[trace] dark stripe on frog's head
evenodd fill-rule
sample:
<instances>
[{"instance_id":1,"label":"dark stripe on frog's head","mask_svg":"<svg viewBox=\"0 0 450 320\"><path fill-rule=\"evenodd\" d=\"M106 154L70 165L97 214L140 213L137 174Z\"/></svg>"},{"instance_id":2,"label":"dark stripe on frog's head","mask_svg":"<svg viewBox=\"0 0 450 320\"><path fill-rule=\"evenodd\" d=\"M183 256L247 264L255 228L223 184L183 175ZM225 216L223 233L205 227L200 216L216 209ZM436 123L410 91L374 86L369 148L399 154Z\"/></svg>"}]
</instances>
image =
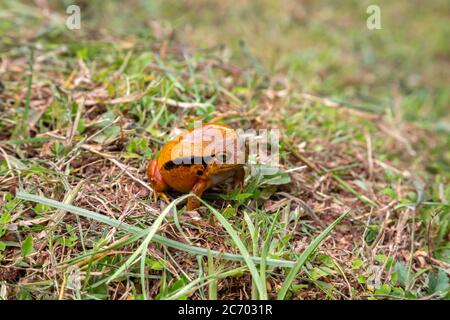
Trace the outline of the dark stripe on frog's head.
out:
<instances>
[{"instance_id":1,"label":"dark stripe on frog's head","mask_svg":"<svg viewBox=\"0 0 450 320\"><path fill-rule=\"evenodd\" d=\"M189 167L196 164L200 164L205 168L210 163L214 156L204 156L206 157L198 156L190 156L192 157L187 157L179 158L166 162L163 166L164 169L168 171L180 166L185 167Z\"/></svg>"}]
</instances>

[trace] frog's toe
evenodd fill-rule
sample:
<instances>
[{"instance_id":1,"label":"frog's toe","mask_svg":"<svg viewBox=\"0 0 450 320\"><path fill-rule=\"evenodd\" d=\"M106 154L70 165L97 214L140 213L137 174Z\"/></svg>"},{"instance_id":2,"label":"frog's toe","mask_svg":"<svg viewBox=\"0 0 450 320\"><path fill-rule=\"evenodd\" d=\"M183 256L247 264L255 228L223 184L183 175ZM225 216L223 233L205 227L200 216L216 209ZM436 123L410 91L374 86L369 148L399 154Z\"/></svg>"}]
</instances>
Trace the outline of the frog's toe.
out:
<instances>
[{"instance_id":1,"label":"frog's toe","mask_svg":"<svg viewBox=\"0 0 450 320\"><path fill-rule=\"evenodd\" d=\"M170 203L170 199L168 197L166 193L162 192L154 192L154 196L155 200L156 203L159 197L163 199L167 204Z\"/></svg>"}]
</instances>

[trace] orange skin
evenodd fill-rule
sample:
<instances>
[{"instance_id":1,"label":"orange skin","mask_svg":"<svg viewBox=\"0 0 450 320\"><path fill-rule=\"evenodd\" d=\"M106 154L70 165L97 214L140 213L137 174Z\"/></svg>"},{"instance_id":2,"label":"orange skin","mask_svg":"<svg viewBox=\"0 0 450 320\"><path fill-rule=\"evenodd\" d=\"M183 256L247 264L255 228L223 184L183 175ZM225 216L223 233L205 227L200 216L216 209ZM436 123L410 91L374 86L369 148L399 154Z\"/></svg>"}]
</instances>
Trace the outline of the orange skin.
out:
<instances>
[{"instance_id":1,"label":"orange skin","mask_svg":"<svg viewBox=\"0 0 450 320\"><path fill-rule=\"evenodd\" d=\"M156 193L162 193L170 189L185 193L192 192L200 198L204 191L233 177L234 183L242 188L245 175L242 162L238 157L238 145L236 132L231 128L225 125L216 123L210 123L189 131L166 143L160 152L158 159L150 161L147 170L147 175ZM200 201L194 197L189 197L187 204L187 210L194 210L200 206Z\"/></svg>"}]
</instances>

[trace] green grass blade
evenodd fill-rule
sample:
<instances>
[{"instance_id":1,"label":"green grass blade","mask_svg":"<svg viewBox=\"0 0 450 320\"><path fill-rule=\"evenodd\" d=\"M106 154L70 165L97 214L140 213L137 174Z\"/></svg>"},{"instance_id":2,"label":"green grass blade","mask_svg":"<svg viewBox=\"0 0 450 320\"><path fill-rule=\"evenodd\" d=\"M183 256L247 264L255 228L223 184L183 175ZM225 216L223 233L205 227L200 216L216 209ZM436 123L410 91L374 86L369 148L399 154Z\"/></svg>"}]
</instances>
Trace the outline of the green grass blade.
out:
<instances>
[{"instance_id":1,"label":"green grass blade","mask_svg":"<svg viewBox=\"0 0 450 320\"><path fill-rule=\"evenodd\" d=\"M108 279L107 283L109 283L116 278L128 268L136 262L137 257L141 254L141 261L141 279L145 284L145 278L144 278L142 270L145 265L145 259L148 246L166 216L175 205L186 198L190 195L185 195L171 202L163 211L154 222L148 230L148 234L140 246L114 274ZM146 299L145 290L143 290L144 295L144 299Z\"/></svg>"},{"instance_id":2,"label":"green grass blade","mask_svg":"<svg viewBox=\"0 0 450 320\"><path fill-rule=\"evenodd\" d=\"M188 295L196 290L200 287L205 285L209 285L213 281L217 282L217 280L228 277L231 277L246 271L247 267L242 265L241 267L221 272L217 272L207 276L200 277L194 280L182 288L162 299L167 300L175 300L181 297L181 296Z\"/></svg>"},{"instance_id":3,"label":"green grass blade","mask_svg":"<svg viewBox=\"0 0 450 320\"><path fill-rule=\"evenodd\" d=\"M145 235L145 230L119 221L98 213L71 205L70 205L44 197L38 196L24 192L18 192L15 196L19 199L35 202L66 211L77 215L96 220L97 221L120 229L135 235L140 234ZM175 249L181 250L193 255L197 255L208 256L208 252L215 257L231 261L244 262L243 256L235 254L221 252L217 251L189 245L165 237L157 234L155 234L152 239L153 241ZM295 262L286 260L274 259L267 259L267 265L275 267L285 267L290 268L294 267ZM261 261L261 257L250 257L254 262L259 264Z\"/></svg>"},{"instance_id":4,"label":"green grass blade","mask_svg":"<svg viewBox=\"0 0 450 320\"><path fill-rule=\"evenodd\" d=\"M278 210L273 219L274 219L271 225L267 234L267 236L263 244L261 255L260 274L261 279L263 280L264 290L267 291L266 280L266 267L267 255L268 255L272 238L273 231L276 224L276 222L279 216L279 212Z\"/></svg>"},{"instance_id":5,"label":"green grass blade","mask_svg":"<svg viewBox=\"0 0 450 320\"><path fill-rule=\"evenodd\" d=\"M173 215L173 219L176 227L177 229L186 241L188 244L192 244L192 243L188 237L183 230L179 221L178 214L178 212L175 212Z\"/></svg>"},{"instance_id":6,"label":"green grass blade","mask_svg":"<svg viewBox=\"0 0 450 320\"><path fill-rule=\"evenodd\" d=\"M218 297L217 292L218 288L216 279L213 279L208 285L208 294L209 300L217 300ZM213 257L210 253L207 258L207 264L208 276L210 276L214 274L215 269Z\"/></svg>"},{"instance_id":7,"label":"green grass blade","mask_svg":"<svg viewBox=\"0 0 450 320\"><path fill-rule=\"evenodd\" d=\"M244 219L246 223L249 230L252 242L252 254L255 255L258 253L258 238L259 238L256 233L257 233L255 226L247 212L244 212ZM253 278L252 281L251 300L255 300L259 299L258 292L255 284L255 280ZM263 287L263 289L266 293L265 282L262 277L261 279L261 283Z\"/></svg>"},{"instance_id":8,"label":"green grass blade","mask_svg":"<svg viewBox=\"0 0 450 320\"><path fill-rule=\"evenodd\" d=\"M27 80L27 93L26 97L24 115L22 120L23 122L23 129L26 129L26 134L28 137L29 131L28 121L30 109L30 105L32 93L33 73L34 60L35 56L34 46L31 46L30 51L29 68L29 72L30 74Z\"/></svg>"},{"instance_id":9,"label":"green grass blade","mask_svg":"<svg viewBox=\"0 0 450 320\"><path fill-rule=\"evenodd\" d=\"M13 139L4 141L0 141L0 145L18 145L27 144L42 143L47 142L53 140L55 140L55 138L49 137L32 137L34 138L17 139Z\"/></svg>"},{"instance_id":10,"label":"green grass blade","mask_svg":"<svg viewBox=\"0 0 450 320\"><path fill-rule=\"evenodd\" d=\"M343 180L338 176L335 174L330 175L346 190L354 195L360 200L366 203L367 204L374 206L376 205L376 203L365 196L359 193L351 187L348 183Z\"/></svg>"},{"instance_id":11,"label":"green grass blade","mask_svg":"<svg viewBox=\"0 0 450 320\"><path fill-rule=\"evenodd\" d=\"M290 287L298 273L312 253L324 239L332 230L350 211L344 213L340 216L330 225L323 231L322 231L318 237L314 239L302 253L296 262L294 267L290 271L287 276L278 294L277 299L282 300L284 299Z\"/></svg>"},{"instance_id":12,"label":"green grass blade","mask_svg":"<svg viewBox=\"0 0 450 320\"><path fill-rule=\"evenodd\" d=\"M207 203L200 198L198 198L214 215L224 227L229 234L241 253L248 268L254 280L259 293L259 297L263 300L267 300L267 295L262 284L262 281L254 263L247 249L239 237L234 229L231 225L223 215Z\"/></svg>"}]
</instances>

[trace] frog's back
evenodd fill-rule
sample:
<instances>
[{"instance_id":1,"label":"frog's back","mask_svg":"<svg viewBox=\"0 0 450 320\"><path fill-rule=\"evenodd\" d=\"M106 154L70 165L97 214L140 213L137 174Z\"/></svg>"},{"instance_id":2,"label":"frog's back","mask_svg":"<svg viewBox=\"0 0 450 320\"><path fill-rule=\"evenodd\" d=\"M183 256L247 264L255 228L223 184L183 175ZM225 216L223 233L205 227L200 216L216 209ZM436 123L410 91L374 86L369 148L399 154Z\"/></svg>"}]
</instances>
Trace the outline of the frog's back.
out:
<instances>
[{"instance_id":1,"label":"frog's back","mask_svg":"<svg viewBox=\"0 0 450 320\"><path fill-rule=\"evenodd\" d=\"M201 164L209 160L210 157L220 152L228 150L236 150L237 138L236 132L229 126L221 124L212 123L207 124L184 133L167 143L161 151L158 160L158 167L162 167L169 162L171 162L176 165L181 164Z\"/></svg>"},{"instance_id":2,"label":"frog's back","mask_svg":"<svg viewBox=\"0 0 450 320\"><path fill-rule=\"evenodd\" d=\"M205 172L209 161L219 152L225 151L231 147L236 150L237 135L233 129L223 124L207 124L184 133L167 143L161 151L158 160L158 166L165 181L174 189L178 191L185 192L190 191L195 184Z\"/></svg>"}]
</instances>

